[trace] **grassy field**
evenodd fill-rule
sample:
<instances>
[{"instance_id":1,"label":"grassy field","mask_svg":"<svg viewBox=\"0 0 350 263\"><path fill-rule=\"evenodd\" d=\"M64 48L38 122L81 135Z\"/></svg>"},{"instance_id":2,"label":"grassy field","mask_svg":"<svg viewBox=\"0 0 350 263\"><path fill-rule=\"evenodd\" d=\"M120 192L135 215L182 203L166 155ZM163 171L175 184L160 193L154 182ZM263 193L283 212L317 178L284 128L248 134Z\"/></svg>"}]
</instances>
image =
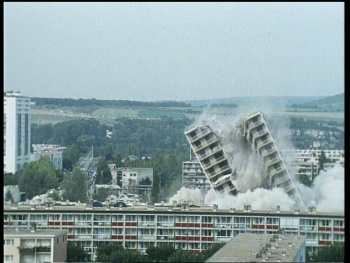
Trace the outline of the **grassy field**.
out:
<instances>
[{"instance_id":1,"label":"grassy field","mask_svg":"<svg viewBox=\"0 0 350 263\"><path fill-rule=\"evenodd\" d=\"M44 124L48 124L50 123L55 124L60 122L67 121L75 119L77 119L77 117L61 116L57 115L43 114L32 114L31 117L31 123Z\"/></svg>"},{"instance_id":2,"label":"grassy field","mask_svg":"<svg viewBox=\"0 0 350 263\"><path fill-rule=\"evenodd\" d=\"M121 118L121 117L134 118L138 117L139 110L138 109L128 108L102 108L93 112L92 115L104 117L108 117Z\"/></svg>"}]
</instances>

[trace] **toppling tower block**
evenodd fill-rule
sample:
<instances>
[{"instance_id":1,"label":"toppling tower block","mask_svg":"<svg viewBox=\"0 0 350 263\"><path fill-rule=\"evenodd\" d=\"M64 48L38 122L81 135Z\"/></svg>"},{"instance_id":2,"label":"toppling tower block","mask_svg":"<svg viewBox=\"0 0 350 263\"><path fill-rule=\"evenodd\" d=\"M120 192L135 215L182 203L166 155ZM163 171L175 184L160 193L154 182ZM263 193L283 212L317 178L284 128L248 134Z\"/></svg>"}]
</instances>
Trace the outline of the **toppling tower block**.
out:
<instances>
[{"instance_id":1,"label":"toppling tower block","mask_svg":"<svg viewBox=\"0 0 350 263\"><path fill-rule=\"evenodd\" d=\"M231 166L227 157L223 149L220 141L218 137L208 125L200 127L196 127L186 132L185 133L186 137L190 144L193 151L197 157L204 172L206 176L209 181L211 186L214 190L222 192L224 191L234 195L237 193L237 189L233 184L230 177L234 175Z\"/></svg>"},{"instance_id":2,"label":"toppling tower block","mask_svg":"<svg viewBox=\"0 0 350 263\"><path fill-rule=\"evenodd\" d=\"M305 205L301 197L300 193L287 169L285 164L269 130L268 126L261 112L257 112L247 117L243 123L243 134L242 134L251 145L252 149L259 154L263 161L265 168L270 180L272 186L281 188L300 206L305 209Z\"/></svg>"}]
</instances>

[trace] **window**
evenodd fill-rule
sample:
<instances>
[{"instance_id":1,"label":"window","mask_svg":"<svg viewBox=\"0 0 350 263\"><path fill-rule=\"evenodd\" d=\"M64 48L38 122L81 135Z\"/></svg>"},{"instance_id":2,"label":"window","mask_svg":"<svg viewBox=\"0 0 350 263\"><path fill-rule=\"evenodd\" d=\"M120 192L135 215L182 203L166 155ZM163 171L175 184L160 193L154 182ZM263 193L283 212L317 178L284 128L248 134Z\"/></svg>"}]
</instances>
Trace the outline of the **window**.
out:
<instances>
[{"instance_id":1,"label":"window","mask_svg":"<svg viewBox=\"0 0 350 263\"><path fill-rule=\"evenodd\" d=\"M14 240L12 239L5 239L4 241L4 245L9 246L13 246L14 242Z\"/></svg>"},{"instance_id":2,"label":"window","mask_svg":"<svg viewBox=\"0 0 350 263\"><path fill-rule=\"evenodd\" d=\"M12 262L13 260L13 255L4 255L4 262Z\"/></svg>"}]
</instances>

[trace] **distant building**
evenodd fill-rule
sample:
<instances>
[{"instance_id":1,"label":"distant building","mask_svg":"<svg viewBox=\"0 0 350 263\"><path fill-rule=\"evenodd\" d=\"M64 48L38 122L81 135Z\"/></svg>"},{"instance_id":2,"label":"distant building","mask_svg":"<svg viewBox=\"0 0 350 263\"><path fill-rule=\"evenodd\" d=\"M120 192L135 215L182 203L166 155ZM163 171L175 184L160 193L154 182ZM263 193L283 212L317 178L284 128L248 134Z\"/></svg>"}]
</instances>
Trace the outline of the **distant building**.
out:
<instances>
[{"instance_id":1,"label":"distant building","mask_svg":"<svg viewBox=\"0 0 350 263\"><path fill-rule=\"evenodd\" d=\"M4 262L65 262L67 258L67 238L68 230L56 229L36 229L34 228L30 230L20 229L4 229Z\"/></svg>"},{"instance_id":2,"label":"distant building","mask_svg":"<svg viewBox=\"0 0 350 263\"><path fill-rule=\"evenodd\" d=\"M21 198L21 194L18 185L6 185L8 186L4 186L4 193L3 191L4 197L4 201L9 201L7 197L8 193L12 194L11 195L12 200L11 201L16 203L20 202Z\"/></svg>"},{"instance_id":3,"label":"distant building","mask_svg":"<svg viewBox=\"0 0 350 263\"><path fill-rule=\"evenodd\" d=\"M209 181L203 171L199 162L197 161L187 161L182 163L182 186L186 188L194 189L196 188L200 189L204 192L207 192L211 187Z\"/></svg>"},{"instance_id":4,"label":"distant building","mask_svg":"<svg viewBox=\"0 0 350 263\"><path fill-rule=\"evenodd\" d=\"M25 164L30 162L30 147L31 125L30 119L31 103L30 98L22 96L19 92L5 92L4 95L4 171L7 173L14 173L20 169Z\"/></svg>"},{"instance_id":5,"label":"distant building","mask_svg":"<svg viewBox=\"0 0 350 263\"><path fill-rule=\"evenodd\" d=\"M64 147L57 145L36 144L32 144L33 149L33 153L31 155L31 161L38 161L41 157L46 156L48 156L54 165L55 169L62 170L63 166L63 153L66 149L66 147Z\"/></svg>"},{"instance_id":6,"label":"distant building","mask_svg":"<svg viewBox=\"0 0 350 263\"><path fill-rule=\"evenodd\" d=\"M106 132L106 137L108 138L112 138L113 133L114 132L107 129Z\"/></svg>"},{"instance_id":7,"label":"distant building","mask_svg":"<svg viewBox=\"0 0 350 263\"><path fill-rule=\"evenodd\" d=\"M305 252L306 236L298 236L278 234L264 234L244 233L240 233L205 262L305 262Z\"/></svg>"},{"instance_id":8,"label":"distant building","mask_svg":"<svg viewBox=\"0 0 350 263\"><path fill-rule=\"evenodd\" d=\"M149 195L152 189L153 185L153 168L117 168L113 165L110 165L111 172L112 176L112 184L119 185L123 190L127 190L127 192L136 194L140 194L145 193Z\"/></svg>"}]
</instances>

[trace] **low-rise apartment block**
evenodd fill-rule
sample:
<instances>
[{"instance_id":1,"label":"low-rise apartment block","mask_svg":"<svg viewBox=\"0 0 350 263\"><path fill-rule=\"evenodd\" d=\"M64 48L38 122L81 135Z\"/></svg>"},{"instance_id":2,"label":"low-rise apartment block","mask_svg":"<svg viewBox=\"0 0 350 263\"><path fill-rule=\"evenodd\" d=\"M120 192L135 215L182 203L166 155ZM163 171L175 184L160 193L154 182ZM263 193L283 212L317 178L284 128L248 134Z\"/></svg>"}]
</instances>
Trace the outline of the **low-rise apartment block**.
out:
<instances>
[{"instance_id":1,"label":"low-rise apartment block","mask_svg":"<svg viewBox=\"0 0 350 263\"><path fill-rule=\"evenodd\" d=\"M60 229L23 229L22 227L14 228L4 228L4 262L35 262L39 263L60 262L65 262L67 258L67 236L68 230Z\"/></svg>"},{"instance_id":2,"label":"low-rise apartment block","mask_svg":"<svg viewBox=\"0 0 350 263\"><path fill-rule=\"evenodd\" d=\"M57 145L36 144L32 144L33 149L33 153L31 155L31 161L38 161L41 157L46 156L48 156L54 165L56 170L62 170L63 166L63 153L66 149L66 147L64 147Z\"/></svg>"},{"instance_id":3,"label":"low-rise apartment block","mask_svg":"<svg viewBox=\"0 0 350 263\"><path fill-rule=\"evenodd\" d=\"M23 205L15 206L4 205L4 229L28 228L31 223L36 223L37 229L68 229L68 239L80 243L93 259L100 244L107 242L115 242L125 247L143 252L150 246L157 246L166 244L196 253L200 252L211 247L213 243L227 242L240 233L271 234L277 234L283 232L290 235L305 236L307 251L311 251L317 247L335 244L345 244L345 219L343 213L334 213L318 212L310 208L308 212L292 211L280 211L279 206L274 210L266 210L262 211L254 210L248 205L243 210L229 209L218 209L218 205L197 207L165 205L161 206L105 207L90 207L85 205L67 206L54 206L50 207Z\"/></svg>"}]
</instances>

